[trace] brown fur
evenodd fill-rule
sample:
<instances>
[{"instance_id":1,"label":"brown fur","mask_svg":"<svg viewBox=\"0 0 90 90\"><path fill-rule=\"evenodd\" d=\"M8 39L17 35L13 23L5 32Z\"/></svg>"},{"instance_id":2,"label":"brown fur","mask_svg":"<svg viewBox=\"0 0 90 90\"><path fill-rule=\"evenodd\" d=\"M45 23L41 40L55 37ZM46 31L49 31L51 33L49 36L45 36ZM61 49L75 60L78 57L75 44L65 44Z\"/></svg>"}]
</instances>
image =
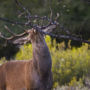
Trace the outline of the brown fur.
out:
<instances>
[{"instance_id":1,"label":"brown fur","mask_svg":"<svg viewBox=\"0 0 90 90\"><path fill-rule=\"evenodd\" d=\"M52 65L50 53L48 48L45 42L44 38L42 34L33 30L32 30L28 33L30 33L28 37L28 41L29 39L32 43L33 49L33 59L28 61L11 61L4 64L0 66L0 90L51 90L52 84L52 74L51 69Z\"/></svg>"}]
</instances>

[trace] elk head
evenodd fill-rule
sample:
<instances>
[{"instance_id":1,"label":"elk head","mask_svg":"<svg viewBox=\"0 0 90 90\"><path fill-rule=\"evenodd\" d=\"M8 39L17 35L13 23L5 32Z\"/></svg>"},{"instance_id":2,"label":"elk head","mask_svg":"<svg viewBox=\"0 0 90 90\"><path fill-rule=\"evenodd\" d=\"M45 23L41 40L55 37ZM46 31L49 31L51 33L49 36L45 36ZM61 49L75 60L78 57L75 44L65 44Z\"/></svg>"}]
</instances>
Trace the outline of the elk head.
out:
<instances>
[{"instance_id":1,"label":"elk head","mask_svg":"<svg viewBox=\"0 0 90 90\"><path fill-rule=\"evenodd\" d=\"M4 39L5 40L7 41L7 43L11 43L15 45L22 45L22 44L30 43L30 42L38 42L41 41L41 38L43 40L45 32L47 33L47 32L51 32L53 29L56 28L56 25L53 24L53 25L50 25L47 27L41 30L39 27L38 29L34 29L33 27L32 29L24 30L24 32L18 35L14 33L6 25L5 28L12 36L8 38L5 37L4 35L2 35L2 33L0 33L0 38ZM37 38L39 38L37 39ZM37 41L37 40L39 40Z\"/></svg>"}]
</instances>

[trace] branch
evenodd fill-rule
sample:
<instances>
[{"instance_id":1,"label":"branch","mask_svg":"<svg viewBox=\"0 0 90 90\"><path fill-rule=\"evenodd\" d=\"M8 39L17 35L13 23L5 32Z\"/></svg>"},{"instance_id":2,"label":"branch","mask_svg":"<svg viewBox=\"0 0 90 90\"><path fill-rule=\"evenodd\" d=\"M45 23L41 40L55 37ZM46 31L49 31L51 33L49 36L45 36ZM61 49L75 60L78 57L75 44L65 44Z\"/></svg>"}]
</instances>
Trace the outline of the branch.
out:
<instances>
[{"instance_id":1,"label":"branch","mask_svg":"<svg viewBox=\"0 0 90 90\"><path fill-rule=\"evenodd\" d=\"M59 35L53 34L49 32L45 32L39 29L38 31L46 35L48 35L54 38L59 38L72 40L78 41L83 43L87 43L90 44L90 41L81 39L82 38L79 38L67 35Z\"/></svg>"},{"instance_id":2,"label":"branch","mask_svg":"<svg viewBox=\"0 0 90 90\"><path fill-rule=\"evenodd\" d=\"M5 26L4 26L6 30L14 36L16 36L7 26L6 24Z\"/></svg>"},{"instance_id":3,"label":"branch","mask_svg":"<svg viewBox=\"0 0 90 90\"><path fill-rule=\"evenodd\" d=\"M9 23L19 25L17 24L21 25L25 25L26 24L21 22L10 20L9 19L0 17L0 20L4 21Z\"/></svg>"}]
</instances>

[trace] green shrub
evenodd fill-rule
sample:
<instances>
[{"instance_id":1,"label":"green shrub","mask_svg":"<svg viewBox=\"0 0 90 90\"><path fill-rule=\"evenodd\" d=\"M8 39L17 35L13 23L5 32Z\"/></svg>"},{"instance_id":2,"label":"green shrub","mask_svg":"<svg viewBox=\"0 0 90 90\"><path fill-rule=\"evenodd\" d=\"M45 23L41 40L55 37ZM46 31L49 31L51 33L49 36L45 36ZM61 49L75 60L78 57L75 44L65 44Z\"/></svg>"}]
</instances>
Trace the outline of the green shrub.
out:
<instances>
[{"instance_id":1,"label":"green shrub","mask_svg":"<svg viewBox=\"0 0 90 90\"><path fill-rule=\"evenodd\" d=\"M27 60L32 58L32 45L30 44L25 45L21 46L20 50L16 55L15 59L18 60Z\"/></svg>"},{"instance_id":2,"label":"green shrub","mask_svg":"<svg viewBox=\"0 0 90 90\"><path fill-rule=\"evenodd\" d=\"M51 53L53 62L52 72L53 71L54 82L60 84L58 85L66 84L71 81L73 77L76 77L77 80L82 77L88 73L89 73L90 63L90 50L88 50L88 45L86 44L84 45L80 48L74 48L71 50L72 49L67 49L66 51L59 48L58 50L56 49L52 50L54 49L51 49Z\"/></svg>"},{"instance_id":3,"label":"green shrub","mask_svg":"<svg viewBox=\"0 0 90 90\"><path fill-rule=\"evenodd\" d=\"M53 45L51 42L51 38L48 36L46 36L46 41L51 53L52 59L52 69L54 81L54 87L58 86L59 85L68 84L69 86L70 82L72 84L73 79L74 81L74 76L76 81L78 80L88 73L89 73L90 63L90 50L88 48L89 45L88 44L84 44L82 47L78 48L69 49L65 50L63 49L64 45L63 43L61 44L57 44L55 39L54 41L53 39ZM31 44L26 45L22 46L20 50L16 55L16 59L21 60L29 59L32 58L32 48Z\"/></svg>"}]
</instances>

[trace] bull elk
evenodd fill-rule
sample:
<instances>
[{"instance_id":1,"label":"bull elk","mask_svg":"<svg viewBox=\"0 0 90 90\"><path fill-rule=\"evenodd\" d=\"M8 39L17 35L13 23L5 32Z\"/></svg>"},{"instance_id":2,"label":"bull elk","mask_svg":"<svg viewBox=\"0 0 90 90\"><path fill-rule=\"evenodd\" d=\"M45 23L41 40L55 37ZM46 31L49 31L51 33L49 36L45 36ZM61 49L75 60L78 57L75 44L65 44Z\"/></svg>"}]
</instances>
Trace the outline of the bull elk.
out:
<instances>
[{"instance_id":1,"label":"bull elk","mask_svg":"<svg viewBox=\"0 0 90 90\"><path fill-rule=\"evenodd\" d=\"M57 17L54 22L52 19L52 10L51 13L51 17L50 19L45 16L44 17L40 17L36 15L35 16L31 16L31 15L28 9L27 9L17 0L15 0L16 4L21 7L21 8L25 13L26 11L26 15L25 17L27 22L25 23L19 22L15 22L11 20L11 21L7 19L0 19L8 22L12 24L21 25L32 27L32 29L26 30L24 30L24 33L17 35L10 30L7 26L5 26L6 30L12 35L11 37L7 38L1 33L0 34L0 38L4 39L5 40L9 43L14 43L12 44L19 45L24 44L30 42L32 43L33 52L33 56L32 60L18 61L10 61L0 66L0 90L51 90L52 86L53 79L52 78L52 70L51 72L52 65L52 61L50 53L47 45L44 38L44 35L49 33L54 29L55 29L57 25L57 24L56 20L57 22L58 14ZM43 21L44 22L45 20L48 21L48 25L43 26L45 25L42 24L41 26L37 24L33 24L32 17L35 20L39 19Z\"/></svg>"},{"instance_id":2,"label":"bull elk","mask_svg":"<svg viewBox=\"0 0 90 90\"><path fill-rule=\"evenodd\" d=\"M49 50L45 41L43 33L38 31L34 29L31 29L26 31L22 34L20 35L16 35L10 31L8 27L6 27L8 31L12 34L13 34L13 36L9 38L5 38L1 33L0 36L0 37L4 39L10 41L8 42L13 42L15 44L16 42L16 44L21 42L22 43L31 42L32 44L33 52L33 56L32 60L20 61L10 61L0 66L0 90L51 90L52 86L52 70L51 72L52 63L51 56ZM49 29L52 27L50 26L51 27L47 29ZM27 36L25 35L28 34Z\"/></svg>"}]
</instances>

